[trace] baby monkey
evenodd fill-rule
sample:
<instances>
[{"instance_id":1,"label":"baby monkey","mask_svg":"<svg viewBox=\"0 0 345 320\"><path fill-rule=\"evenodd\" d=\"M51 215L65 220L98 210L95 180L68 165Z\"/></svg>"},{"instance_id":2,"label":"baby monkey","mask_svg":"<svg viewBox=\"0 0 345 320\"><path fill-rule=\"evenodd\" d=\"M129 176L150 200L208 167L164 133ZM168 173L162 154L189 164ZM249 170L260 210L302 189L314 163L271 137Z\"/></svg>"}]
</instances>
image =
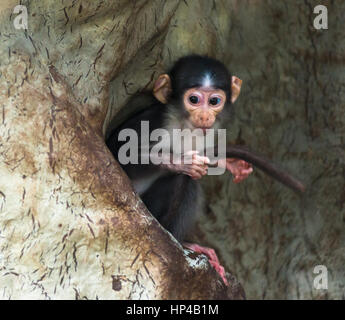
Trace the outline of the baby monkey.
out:
<instances>
[{"instance_id":1,"label":"baby monkey","mask_svg":"<svg viewBox=\"0 0 345 320\"><path fill-rule=\"evenodd\" d=\"M169 73L160 75L154 85L153 94L157 101L152 105L136 114L113 131L107 141L108 147L119 162L131 180L135 189L149 210L166 229L178 240L183 242L188 232L192 227L197 215L204 210L204 198L198 181L207 174L211 159L206 156L192 142L190 149L185 151L180 160L176 160L173 150L169 151L162 164L151 160L147 163L125 163L120 159L119 154L127 142L121 135L122 130L129 129L136 133L138 137L138 153L152 151L159 142L143 139L142 123L149 123L149 135L157 129L164 129L173 137L173 130L198 129L203 135L207 135L210 129L225 129L232 112L232 105L239 96L242 82L239 78L232 76L224 65L217 60L208 57L196 55L191 55L179 59L174 65ZM251 165L243 160L231 158L217 160L217 165L227 169L234 177L233 181L237 183L248 177L253 170ZM213 249L199 246L195 244L183 243L185 247L205 255L227 285L224 269L220 264Z\"/></svg>"}]
</instances>

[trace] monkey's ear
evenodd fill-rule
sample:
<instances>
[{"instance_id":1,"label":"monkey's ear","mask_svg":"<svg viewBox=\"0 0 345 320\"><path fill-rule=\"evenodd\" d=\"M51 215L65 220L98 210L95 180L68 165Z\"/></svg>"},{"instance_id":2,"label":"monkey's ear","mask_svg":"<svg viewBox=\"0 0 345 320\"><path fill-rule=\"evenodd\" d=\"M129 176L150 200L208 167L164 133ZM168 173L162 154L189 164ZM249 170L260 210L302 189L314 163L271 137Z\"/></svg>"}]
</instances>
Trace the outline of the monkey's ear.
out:
<instances>
[{"instance_id":1,"label":"monkey's ear","mask_svg":"<svg viewBox=\"0 0 345 320\"><path fill-rule=\"evenodd\" d=\"M231 90L232 94L231 98L231 102L234 103L237 99L240 93L241 88L242 84L242 80L235 76L232 76L231 83Z\"/></svg>"},{"instance_id":2,"label":"monkey's ear","mask_svg":"<svg viewBox=\"0 0 345 320\"><path fill-rule=\"evenodd\" d=\"M158 100L165 105L168 101L169 95L170 95L172 90L171 86L171 82L170 78L168 74L161 74L154 84L153 93L157 100Z\"/></svg>"}]
</instances>

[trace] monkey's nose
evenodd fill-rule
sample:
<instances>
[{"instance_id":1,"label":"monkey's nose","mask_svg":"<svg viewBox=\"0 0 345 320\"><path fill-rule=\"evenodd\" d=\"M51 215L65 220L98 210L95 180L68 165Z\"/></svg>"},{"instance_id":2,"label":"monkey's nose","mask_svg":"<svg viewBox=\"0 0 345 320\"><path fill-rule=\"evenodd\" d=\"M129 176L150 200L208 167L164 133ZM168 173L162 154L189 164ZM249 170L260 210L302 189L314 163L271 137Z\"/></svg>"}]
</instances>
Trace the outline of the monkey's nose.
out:
<instances>
[{"instance_id":1,"label":"monkey's nose","mask_svg":"<svg viewBox=\"0 0 345 320\"><path fill-rule=\"evenodd\" d=\"M202 114L201 116L200 114L199 120L203 122L208 122L209 120L209 114Z\"/></svg>"}]
</instances>

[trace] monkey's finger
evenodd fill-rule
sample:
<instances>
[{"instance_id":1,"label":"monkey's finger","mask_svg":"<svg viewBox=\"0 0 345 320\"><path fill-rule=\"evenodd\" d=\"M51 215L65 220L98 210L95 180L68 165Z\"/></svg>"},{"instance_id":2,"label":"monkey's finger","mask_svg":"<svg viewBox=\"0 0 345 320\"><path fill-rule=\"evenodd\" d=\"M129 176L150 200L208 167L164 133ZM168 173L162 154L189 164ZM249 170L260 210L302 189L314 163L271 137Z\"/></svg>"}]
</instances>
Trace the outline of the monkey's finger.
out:
<instances>
[{"instance_id":1,"label":"monkey's finger","mask_svg":"<svg viewBox=\"0 0 345 320\"><path fill-rule=\"evenodd\" d=\"M188 175L194 180L196 180L201 179L203 175L198 172L194 171L191 171Z\"/></svg>"},{"instance_id":2,"label":"monkey's finger","mask_svg":"<svg viewBox=\"0 0 345 320\"><path fill-rule=\"evenodd\" d=\"M202 166L192 166L187 174L194 178L199 179L203 176L207 174L207 168L206 168Z\"/></svg>"},{"instance_id":3,"label":"monkey's finger","mask_svg":"<svg viewBox=\"0 0 345 320\"><path fill-rule=\"evenodd\" d=\"M246 179L252 171L253 170L248 169L244 174L243 170L240 174L235 175L233 181L234 183L238 183Z\"/></svg>"},{"instance_id":4,"label":"monkey's finger","mask_svg":"<svg viewBox=\"0 0 345 320\"><path fill-rule=\"evenodd\" d=\"M183 154L182 159L183 163L188 164L192 164L195 156L200 152L196 150L191 150Z\"/></svg>"},{"instance_id":5,"label":"monkey's finger","mask_svg":"<svg viewBox=\"0 0 345 320\"><path fill-rule=\"evenodd\" d=\"M192 156L199 154L199 151L197 150L192 150L188 151L183 155L188 156L194 157Z\"/></svg>"},{"instance_id":6,"label":"monkey's finger","mask_svg":"<svg viewBox=\"0 0 345 320\"><path fill-rule=\"evenodd\" d=\"M251 168L246 169L242 169L240 172L240 175L244 175L247 176L253 172L253 168L249 167Z\"/></svg>"},{"instance_id":7,"label":"monkey's finger","mask_svg":"<svg viewBox=\"0 0 345 320\"><path fill-rule=\"evenodd\" d=\"M199 173L203 175L205 175L207 172L207 166L205 165L192 165L191 168L191 170L195 170L194 171Z\"/></svg>"},{"instance_id":8,"label":"monkey's finger","mask_svg":"<svg viewBox=\"0 0 345 320\"><path fill-rule=\"evenodd\" d=\"M239 163L240 165L247 169L253 166L249 163L243 160L240 160Z\"/></svg>"},{"instance_id":9,"label":"monkey's finger","mask_svg":"<svg viewBox=\"0 0 345 320\"><path fill-rule=\"evenodd\" d=\"M229 163L233 163L239 160L235 158L226 158L226 162Z\"/></svg>"},{"instance_id":10,"label":"monkey's finger","mask_svg":"<svg viewBox=\"0 0 345 320\"><path fill-rule=\"evenodd\" d=\"M202 176L207 174L207 171L206 166L198 165L183 165L180 172L189 176L193 178L200 179Z\"/></svg>"},{"instance_id":11,"label":"monkey's finger","mask_svg":"<svg viewBox=\"0 0 345 320\"><path fill-rule=\"evenodd\" d=\"M210 163L210 159L208 157L195 155L193 157L193 163L201 165L205 164L206 165Z\"/></svg>"},{"instance_id":12,"label":"monkey's finger","mask_svg":"<svg viewBox=\"0 0 345 320\"><path fill-rule=\"evenodd\" d=\"M243 177L239 176L235 176L233 179L233 183L237 184L238 183L242 181L243 179Z\"/></svg>"},{"instance_id":13,"label":"monkey's finger","mask_svg":"<svg viewBox=\"0 0 345 320\"><path fill-rule=\"evenodd\" d=\"M237 166L242 166L246 168L251 167L253 166L249 163L241 159L235 158L228 158L227 157L226 162L230 164L235 164L235 162Z\"/></svg>"}]
</instances>

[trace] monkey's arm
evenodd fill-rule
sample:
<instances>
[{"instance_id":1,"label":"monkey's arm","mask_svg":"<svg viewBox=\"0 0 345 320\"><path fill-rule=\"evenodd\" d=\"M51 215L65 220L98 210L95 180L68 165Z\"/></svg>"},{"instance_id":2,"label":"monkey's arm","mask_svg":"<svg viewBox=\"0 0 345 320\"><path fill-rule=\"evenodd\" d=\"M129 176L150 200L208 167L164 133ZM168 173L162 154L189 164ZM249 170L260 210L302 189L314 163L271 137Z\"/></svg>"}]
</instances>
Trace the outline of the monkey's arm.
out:
<instances>
[{"instance_id":1,"label":"monkey's arm","mask_svg":"<svg viewBox=\"0 0 345 320\"><path fill-rule=\"evenodd\" d=\"M173 154L169 153L159 157L161 161L164 158L163 162L159 164L160 169L161 168L175 173L188 175L194 180L200 179L207 174L207 166L210 161L208 157L203 156L199 156L197 151L188 151L184 156L178 155L175 159ZM153 158L151 154L151 162Z\"/></svg>"},{"instance_id":2,"label":"monkey's arm","mask_svg":"<svg viewBox=\"0 0 345 320\"><path fill-rule=\"evenodd\" d=\"M241 159L251 164L260 169L275 179L297 192L303 193L306 188L304 184L296 178L291 175L287 172L279 167L271 161L265 157L255 152L244 146L236 145L228 145L226 152L226 158L236 158ZM217 146L214 149L214 154L217 155ZM218 164L213 163L208 166L217 166Z\"/></svg>"}]
</instances>

